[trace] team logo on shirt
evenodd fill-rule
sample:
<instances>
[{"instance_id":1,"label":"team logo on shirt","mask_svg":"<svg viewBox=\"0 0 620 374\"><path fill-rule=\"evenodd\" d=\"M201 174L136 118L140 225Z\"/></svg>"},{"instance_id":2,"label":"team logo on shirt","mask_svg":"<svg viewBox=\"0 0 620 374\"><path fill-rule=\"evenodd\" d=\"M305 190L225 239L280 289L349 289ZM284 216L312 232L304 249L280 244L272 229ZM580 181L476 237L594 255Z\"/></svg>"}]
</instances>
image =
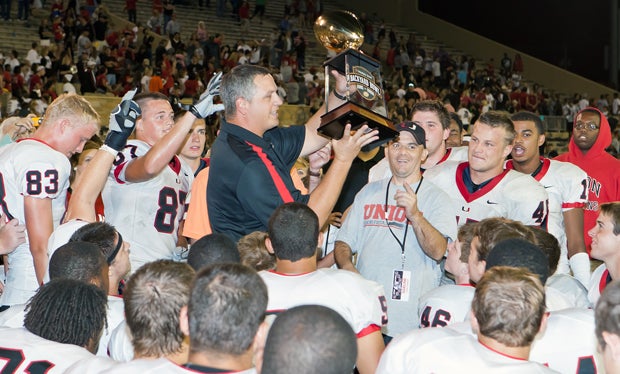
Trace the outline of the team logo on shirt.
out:
<instances>
[{"instance_id":1,"label":"team logo on shirt","mask_svg":"<svg viewBox=\"0 0 620 374\"><path fill-rule=\"evenodd\" d=\"M374 204L366 204L364 207L364 226L385 226L387 221L392 227L404 227L407 219L405 209L394 205Z\"/></svg>"}]
</instances>

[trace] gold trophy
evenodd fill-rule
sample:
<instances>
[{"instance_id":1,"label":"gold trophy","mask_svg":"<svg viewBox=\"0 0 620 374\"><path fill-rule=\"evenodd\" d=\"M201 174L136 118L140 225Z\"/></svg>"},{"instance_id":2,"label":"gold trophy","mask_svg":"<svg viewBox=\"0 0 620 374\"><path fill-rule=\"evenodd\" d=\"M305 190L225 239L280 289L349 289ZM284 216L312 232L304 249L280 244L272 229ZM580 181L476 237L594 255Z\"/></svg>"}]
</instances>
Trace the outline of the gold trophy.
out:
<instances>
[{"instance_id":1,"label":"gold trophy","mask_svg":"<svg viewBox=\"0 0 620 374\"><path fill-rule=\"evenodd\" d=\"M324 62L325 74L325 93L326 113L321 116L321 125L318 129L319 133L326 137L338 139L342 137L346 124L351 124L353 131L366 124L371 128L379 130L379 140L365 146L362 150L367 151L389 141L398 135L391 120L387 118L387 107L385 101L380 70L381 63L358 50L363 44L364 39L362 25L354 14L348 11L333 11L324 14L317 18L314 25L314 34L324 47L339 54ZM347 84L347 91L344 95L346 102L335 108L330 108L328 104L329 87L332 70L337 70L339 74L346 76Z\"/></svg>"}]
</instances>

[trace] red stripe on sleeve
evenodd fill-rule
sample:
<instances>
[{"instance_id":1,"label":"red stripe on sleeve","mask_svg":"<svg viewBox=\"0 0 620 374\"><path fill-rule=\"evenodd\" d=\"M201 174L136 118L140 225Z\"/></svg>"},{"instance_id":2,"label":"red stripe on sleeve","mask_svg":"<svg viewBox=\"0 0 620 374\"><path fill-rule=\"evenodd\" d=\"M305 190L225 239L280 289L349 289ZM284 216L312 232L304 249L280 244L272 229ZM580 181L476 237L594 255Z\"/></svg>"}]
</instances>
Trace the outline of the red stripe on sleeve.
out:
<instances>
[{"instance_id":1,"label":"red stripe on sleeve","mask_svg":"<svg viewBox=\"0 0 620 374\"><path fill-rule=\"evenodd\" d=\"M246 142L257 154L267 169L278 192L280 196L284 203L294 202L294 200L281 177L270 160L260 147L254 145L248 142Z\"/></svg>"},{"instance_id":2,"label":"red stripe on sleeve","mask_svg":"<svg viewBox=\"0 0 620 374\"><path fill-rule=\"evenodd\" d=\"M584 203L580 202L575 202L573 203L562 203L562 207L563 209L574 208L582 208L586 205Z\"/></svg>"},{"instance_id":3,"label":"red stripe on sleeve","mask_svg":"<svg viewBox=\"0 0 620 374\"><path fill-rule=\"evenodd\" d=\"M380 326L379 326L375 324L372 324L368 326L359 331L356 335L358 339L380 330L381 329Z\"/></svg>"}]
</instances>

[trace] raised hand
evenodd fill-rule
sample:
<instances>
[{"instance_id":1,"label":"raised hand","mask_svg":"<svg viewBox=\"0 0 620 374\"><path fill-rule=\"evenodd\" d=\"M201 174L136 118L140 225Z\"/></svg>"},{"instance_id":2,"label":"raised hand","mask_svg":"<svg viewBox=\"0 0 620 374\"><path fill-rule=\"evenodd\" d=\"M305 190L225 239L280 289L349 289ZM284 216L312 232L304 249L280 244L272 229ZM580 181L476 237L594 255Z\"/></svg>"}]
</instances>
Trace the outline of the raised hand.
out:
<instances>
[{"instance_id":1,"label":"raised hand","mask_svg":"<svg viewBox=\"0 0 620 374\"><path fill-rule=\"evenodd\" d=\"M213 104L213 98L219 94L219 90L222 76L222 72L219 72L212 78L196 104L190 106L188 110L195 116L198 118L205 118L219 111L224 110L224 104Z\"/></svg>"},{"instance_id":2,"label":"raised hand","mask_svg":"<svg viewBox=\"0 0 620 374\"><path fill-rule=\"evenodd\" d=\"M327 223L327 224L332 225L338 228L340 228L342 223L342 213L340 212L332 212L329 217Z\"/></svg>"},{"instance_id":3,"label":"raised hand","mask_svg":"<svg viewBox=\"0 0 620 374\"><path fill-rule=\"evenodd\" d=\"M331 155L331 143L327 143L324 147L308 155L309 167L310 171L318 170L322 168L330 159Z\"/></svg>"},{"instance_id":4,"label":"raised hand","mask_svg":"<svg viewBox=\"0 0 620 374\"><path fill-rule=\"evenodd\" d=\"M353 89L352 87L348 87L345 75L341 74L336 70L335 69L331 71L332 76L335 78L335 90L337 94L337 95L344 96L346 95L349 89Z\"/></svg>"},{"instance_id":5,"label":"raised hand","mask_svg":"<svg viewBox=\"0 0 620 374\"><path fill-rule=\"evenodd\" d=\"M412 221L416 215L420 213L417 203L417 196L414 191L408 183L404 182L403 185L406 190L398 190L394 197L397 206L405 208L405 213L407 218Z\"/></svg>"},{"instance_id":6,"label":"raised hand","mask_svg":"<svg viewBox=\"0 0 620 374\"><path fill-rule=\"evenodd\" d=\"M8 135L12 141L27 137L34 132L35 128L32 118L35 116L30 114L28 117L21 118L16 116L7 118L0 126L0 135Z\"/></svg>"},{"instance_id":7,"label":"raised hand","mask_svg":"<svg viewBox=\"0 0 620 374\"><path fill-rule=\"evenodd\" d=\"M137 90L137 88L126 93L119 104L110 114L109 127L109 131L104 143L107 146L117 151L121 151L125 146L128 138L134 130L137 119L141 115L141 110L138 104L132 100Z\"/></svg>"},{"instance_id":8,"label":"raised hand","mask_svg":"<svg viewBox=\"0 0 620 374\"><path fill-rule=\"evenodd\" d=\"M352 162L354 158L358 155L362 147L379 139L378 134L378 130L372 130L365 124L355 131L351 131L351 125L347 124L345 127L342 138L338 140L332 139L332 147L334 150L335 158L347 162Z\"/></svg>"}]
</instances>

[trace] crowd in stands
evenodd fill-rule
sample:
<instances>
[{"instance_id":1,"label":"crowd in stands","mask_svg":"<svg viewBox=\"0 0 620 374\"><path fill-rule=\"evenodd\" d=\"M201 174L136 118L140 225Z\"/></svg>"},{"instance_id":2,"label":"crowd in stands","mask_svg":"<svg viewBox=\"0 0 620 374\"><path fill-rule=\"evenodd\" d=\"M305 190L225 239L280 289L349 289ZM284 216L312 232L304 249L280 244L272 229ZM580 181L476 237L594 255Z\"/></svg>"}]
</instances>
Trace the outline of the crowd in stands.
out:
<instances>
[{"instance_id":1,"label":"crowd in stands","mask_svg":"<svg viewBox=\"0 0 620 374\"><path fill-rule=\"evenodd\" d=\"M140 86L143 92L157 91L176 99L197 99L212 76L218 71L226 72L238 64L253 64L270 67L276 79L280 96L289 104L310 105L312 114L324 101L324 79L321 67L306 65L306 52L309 42L305 32L322 10L322 1L286 1L281 19L264 39L253 39L248 30L254 16L263 17L265 4L255 3L253 13L248 1L232 2L231 15L216 13L219 17L233 16L240 24L244 38L230 43L222 33L210 32L204 21L199 21L194 30L181 29L173 1L156 1L152 3L152 16L147 20L122 27L110 28L109 9L90 1L78 7L77 3L54 0L50 7L49 17L42 17L38 30L40 40L34 43L26 56L19 56L17 50L6 51L0 56L1 86L12 96L5 114L30 113L41 115L47 105L61 92L97 93L120 96L133 87ZM416 40L415 34L399 35L392 29L387 30L384 21L375 13L369 16L362 12L360 16L368 52L383 63L383 78L389 118L399 122L410 117L412 105L418 100L439 99L458 114L466 129L480 114L490 110L503 110L513 113L524 109L545 116L564 116L569 131L576 112L589 104L597 107L612 119L612 127L619 112L620 99L606 95L591 98L587 93L564 96L548 91L537 84L523 81L524 67L519 53L512 58L505 53L501 59L484 62L465 55L452 55L441 47L431 49ZM126 0L125 10L130 21L136 21L136 8L148 5Z\"/></svg>"}]
</instances>

